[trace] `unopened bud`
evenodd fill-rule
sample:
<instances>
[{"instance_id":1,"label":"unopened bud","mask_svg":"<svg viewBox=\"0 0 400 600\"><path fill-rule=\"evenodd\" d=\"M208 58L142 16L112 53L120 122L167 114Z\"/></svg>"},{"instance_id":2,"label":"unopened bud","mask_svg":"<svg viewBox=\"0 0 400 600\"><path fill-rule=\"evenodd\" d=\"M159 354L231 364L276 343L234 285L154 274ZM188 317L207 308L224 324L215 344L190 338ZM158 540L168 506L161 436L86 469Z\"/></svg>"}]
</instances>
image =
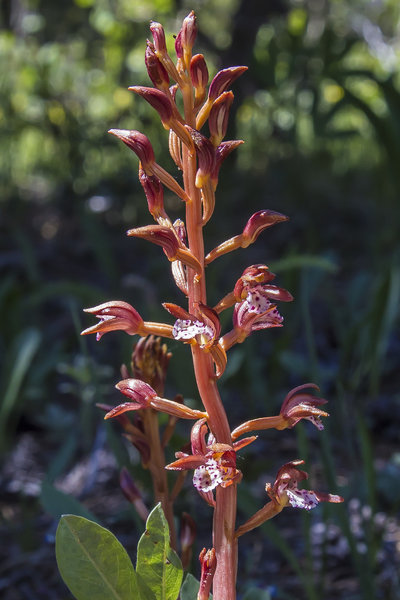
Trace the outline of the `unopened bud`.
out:
<instances>
[{"instance_id":1,"label":"unopened bud","mask_svg":"<svg viewBox=\"0 0 400 600\"><path fill-rule=\"evenodd\" d=\"M205 88L208 82L208 76L209 78L208 70L203 54L197 54L192 57L190 65L190 74L193 86L196 88Z\"/></svg>"},{"instance_id":2,"label":"unopened bud","mask_svg":"<svg viewBox=\"0 0 400 600\"><path fill-rule=\"evenodd\" d=\"M186 125L186 128L189 133L197 151L198 167L196 175L195 185L199 188L203 187L209 178L214 168L215 162L215 150L211 142L204 136L196 130Z\"/></svg>"},{"instance_id":3,"label":"unopened bud","mask_svg":"<svg viewBox=\"0 0 400 600\"><path fill-rule=\"evenodd\" d=\"M218 178L220 169L223 162L229 155L229 154L239 146L244 143L243 140L233 140L220 143L218 147L216 148L215 163L213 171L211 175L211 179L214 189L216 189L218 182Z\"/></svg>"},{"instance_id":4,"label":"unopened bud","mask_svg":"<svg viewBox=\"0 0 400 600\"><path fill-rule=\"evenodd\" d=\"M124 130L112 129L107 132L120 139L132 150L136 153L143 167L146 171L151 168L155 161L155 155L151 144L147 136L136 130Z\"/></svg>"},{"instance_id":5,"label":"unopened bud","mask_svg":"<svg viewBox=\"0 0 400 600\"><path fill-rule=\"evenodd\" d=\"M219 145L225 136L227 130L229 117L229 113L234 97L233 93L230 91L222 93L214 102L209 115L209 127L211 136L210 140L215 147Z\"/></svg>"},{"instance_id":6,"label":"unopened bud","mask_svg":"<svg viewBox=\"0 0 400 600\"><path fill-rule=\"evenodd\" d=\"M155 390L151 386L145 382L139 379L130 378L125 380L120 381L115 387L122 393L126 396L135 401L141 404L147 405L149 401L157 395Z\"/></svg>"},{"instance_id":7,"label":"unopened bud","mask_svg":"<svg viewBox=\"0 0 400 600\"><path fill-rule=\"evenodd\" d=\"M168 350L166 344L162 344L160 337L156 338L152 335L146 338L141 338L136 345L132 354L132 370L135 377L144 381L152 386L158 395L162 395L164 390L164 386L167 372L168 364L172 355Z\"/></svg>"},{"instance_id":8,"label":"unopened bud","mask_svg":"<svg viewBox=\"0 0 400 600\"><path fill-rule=\"evenodd\" d=\"M249 68L245 66L238 66L236 67L230 67L222 70L217 73L213 79L210 85L208 95L209 100L214 100L221 94L241 75Z\"/></svg>"},{"instance_id":9,"label":"unopened bud","mask_svg":"<svg viewBox=\"0 0 400 600\"><path fill-rule=\"evenodd\" d=\"M139 166L139 180L144 190L147 199L149 211L156 221L160 220L170 221L164 209L164 194L163 187L159 179L155 176L147 174L144 169Z\"/></svg>"},{"instance_id":10,"label":"unopened bud","mask_svg":"<svg viewBox=\"0 0 400 600\"><path fill-rule=\"evenodd\" d=\"M197 54L192 57L189 70L192 83L195 90L195 107L199 106L204 99L206 94L206 87L208 83L208 76L209 78L208 70L203 54Z\"/></svg>"},{"instance_id":11,"label":"unopened bud","mask_svg":"<svg viewBox=\"0 0 400 600\"><path fill-rule=\"evenodd\" d=\"M155 52L154 46L148 40L145 55L145 62L148 74L155 87L164 90L168 88L170 79L168 74L165 68L157 56Z\"/></svg>"},{"instance_id":12,"label":"unopened bud","mask_svg":"<svg viewBox=\"0 0 400 600\"><path fill-rule=\"evenodd\" d=\"M175 51L178 59L182 59L183 57L182 38L182 30L180 30L176 37L175 42Z\"/></svg>"},{"instance_id":13,"label":"unopened bud","mask_svg":"<svg viewBox=\"0 0 400 600\"><path fill-rule=\"evenodd\" d=\"M156 22L151 22L150 27L151 32L153 36L154 44L156 52L162 54L167 52L165 34L163 27L160 23Z\"/></svg>"},{"instance_id":14,"label":"unopened bud","mask_svg":"<svg viewBox=\"0 0 400 600\"><path fill-rule=\"evenodd\" d=\"M165 253L170 260L175 259L180 245L177 237L172 229L168 227L159 225L150 225L128 230L127 235L131 237L135 237L148 240L162 247Z\"/></svg>"},{"instance_id":15,"label":"unopened bud","mask_svg":"<svg viewBox=\"0 0 400 600\"><path fill-rule=\"evenodd\" d=\"M183 21L181 32L181 43L183 52L191 52L196 39L197 33L196 17L194 11L191 11L187 17Z\"/></svg>"},{"instance_id":16,"label":"unopened bud","mask_svg":"<svg viewBox=\"0 0 400 600\"><path fill-rule=\"evenodd\" d=\"M288 217L278 212L270 210L262 210L253 214L248 221L243 231L242 236L241 247L245 248L255 241L260 233L265 229L280 222L287 221Z\"/></svg>"},{"instance_id":17,"label":"unopened bud","mask_svg":"<svg viewBox=\"0 0 400 600\"><path fill-rule=\"evenodd\" d=\"M207 550L204 547L199 556L199 558L201 565L201 570L200 585L197 600L208 600L209 598L212 583L217 564L216 553L214 548Z\"/></svg>"},{"instance_id":18,"label":"unopened bud","mask_svg":"<svg viewBox=\"0 0 400 600\"><path fill-rule=\"evenodd\" d=\"M127 232L128 236L136 237L148 240L162 247L166 255L170 261L179 260L200 274L202 271L201 265L195 256L186 248L181 243L173 229L170 227L159 225L151 225L132 229Z\"/></svg>"},{"instance_id":19,"label":"unopened bud","mask_svg":"<svg viewBox=\"0 0 400 600\"><path fill-rule=\"evenodd\" d=\"M170 101L167 95L162 90L141 86L132 86L127 89L134 92L144 98L158 113L163 124L169 128L171 120L173 117L173 109Z\"/></svg>"}]
</instances>

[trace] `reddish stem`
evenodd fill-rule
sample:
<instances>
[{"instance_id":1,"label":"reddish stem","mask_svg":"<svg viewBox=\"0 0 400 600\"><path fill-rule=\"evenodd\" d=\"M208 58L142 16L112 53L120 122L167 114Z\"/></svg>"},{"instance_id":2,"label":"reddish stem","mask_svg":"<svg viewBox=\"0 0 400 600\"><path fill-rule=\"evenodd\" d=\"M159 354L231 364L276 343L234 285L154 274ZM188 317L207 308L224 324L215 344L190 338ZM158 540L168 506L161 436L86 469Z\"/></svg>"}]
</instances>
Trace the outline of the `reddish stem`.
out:
<instances>
[{"instance_id":1,"label":"reddish stem","mask_svg":"<svg viewBox=\"0 0 400 600\"><path fill-rule=\"evenodd\" d=\"M237 542L234 535L236 516L236 484L225 489L217 487L213 529L213 545L216 552L217 566L213 582L213 594L214 600L236 600ZM196 278L193 270L189 269L188 280L189 312L196 315L198 303L206 304L206 287L204 265L204 248L202 222L202 211L200 190L195 187L196 167L196 155L183 146L183 168L184 188L190 199L186 204L186 224L189 249L203 266L200 279ZM210 355L198 346L192 346L192 353L194 369L198 390L205 409L209 415L208 422L210 429L216 438L217 442L232 444L229 422L217 387L213 361ZM186 122L191 126L194 121L193 109L191 97L191 89L183 90Z\"/></svg>"}]
</instances>

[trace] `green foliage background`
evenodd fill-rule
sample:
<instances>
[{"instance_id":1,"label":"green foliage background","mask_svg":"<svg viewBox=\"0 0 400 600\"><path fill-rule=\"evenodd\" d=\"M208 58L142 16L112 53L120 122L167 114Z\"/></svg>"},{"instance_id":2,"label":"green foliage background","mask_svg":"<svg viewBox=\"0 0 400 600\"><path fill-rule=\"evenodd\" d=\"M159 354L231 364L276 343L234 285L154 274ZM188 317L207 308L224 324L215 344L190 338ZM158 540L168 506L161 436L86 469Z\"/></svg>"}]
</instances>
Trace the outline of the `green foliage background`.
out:
<instances>
[{"instance_id":1,"label":"green foliage background","mask_svg":"<svg viewBox=\"0 0 400 600\"><path fill-rule=\"evenodd\" d=\"M149 85L143 59L149 19L163 21L171 50L182 18L194 8L200 25L197 51L205 54L212 74L222 66L248 64L249 72L234 84L235 106L229 137L246 140L222 171L214 220L206 227L208 249L240 231L251 213L266 207L290 215L290 222L268 232L247 251L224 257L208 269L211 305L228 291L247 264L265 261L278 276L277 283L293 291L295 303L283 309L286 328L263 336L257 334L234 352L222 385L234 426L242 419L273 413L289 388L313 378L330 400L331 421L323 439L302 428L297 435L298 453L321 467L323 485L336 486L334 475L338 473L344 492L394 517L400 507L398 429L400 423L398 337L400 286L398 234L400 179L400 99L399 36L400 6L395 0L314 2L306 0L203 0L78 0L59 3L48 0L5 0L0 7L0 107L1 315L0 428L3 451L10 451L22 430L36 430L59 453L47 463L47 480L51 482L67 470L82 452L90 452L101 425L95 401L117 402L111 385L117 380L119 364L129 359L131 340L117 334L97 345L77 337L83 326L81 309L111 298L129 301L148 319L164 319L161 301L182 301L168 278L169 271L158 250L123 235L128 228L149 223L145 200L137 179L137 158L105 132L112 127L143 130L152 141L159 163L175 172L167 151L167 138L150 107L125 89L132 84ZM279 441L261 441L261 455L253 456L246 474L249 483L278 468L287 455L277 464ZM169 393L183 392L189 400L194 394L190 369L181 369L188 353L177 344L172 344L173 357ZM172 197L165 198L169 213L177 219L183 209ZM380 597L369 579L359 592L364 598ZM253 499L244 485L241 511L251 510ZM112 438L121 465L128 461L125 450ZM353 548L358 576L366 567ZM183 443L188 430L183 429L174 443ZM367 556L373 578L375 556Z\"/></svg>"}]
</instances>

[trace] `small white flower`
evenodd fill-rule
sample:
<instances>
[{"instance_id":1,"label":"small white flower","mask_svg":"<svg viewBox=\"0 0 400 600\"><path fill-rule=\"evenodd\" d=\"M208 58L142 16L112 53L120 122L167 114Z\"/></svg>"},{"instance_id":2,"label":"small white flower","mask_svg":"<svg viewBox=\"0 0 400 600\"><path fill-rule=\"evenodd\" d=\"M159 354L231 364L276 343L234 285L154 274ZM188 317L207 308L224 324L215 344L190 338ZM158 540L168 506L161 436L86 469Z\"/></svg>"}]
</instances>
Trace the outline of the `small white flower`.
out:
<instances>
[{"instance_id":1,"label":"small white flower","mask_svg":"<svg viewBox=\"0 0 400 600\"><path fill-rule=\"evenodd\" d=\"M204 336L206 343L213 339L213 332L212 328L206 325L202 322L198 320L194 321L188 319L186 320L179 319L175 322L172 333L174 338L178 340L188 340L196 338L198 336Z\"/></svg>"},{"instance_id":2,"label":"small white flower","mask_svg":"<svg viewBox=\"0 0 400 600\"><path fill-rule=\"evenodd\" d=\"M212 490L218 486L223 480L224 472L219 466L217 461L213 459L209 459L206 464L199 467L194 471L193 479L193 483L196 488L197 489L204 492L208 492Z\"/></svg>"}]
</instances>

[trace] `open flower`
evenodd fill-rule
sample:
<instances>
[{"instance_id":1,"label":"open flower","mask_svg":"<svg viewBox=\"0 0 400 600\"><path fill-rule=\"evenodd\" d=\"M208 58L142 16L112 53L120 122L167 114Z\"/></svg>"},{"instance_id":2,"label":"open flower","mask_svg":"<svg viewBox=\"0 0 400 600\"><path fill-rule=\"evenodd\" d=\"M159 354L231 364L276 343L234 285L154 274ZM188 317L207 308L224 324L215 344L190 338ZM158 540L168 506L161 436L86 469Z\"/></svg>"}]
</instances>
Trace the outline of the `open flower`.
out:
<instances>
[{"instance_id":1,"label":"open flower","mask_svg":"<svg viewBox=\"0 0 400 600\"><path fill-rule=\"evenodd\" d=\"M279 428L293 428L301 419L305 419L309 421L320 430L325 429L320 417L328 417L328 413L318 408L319 406L328 403L325 399L314 396L308 392L302 393L308 388L312 388L318 391L318 386L312 383L307 383L292 389L285 398L281 408L280 414L284 423L284 427Z\"/></svg>"},{"instance_id":2,"label":"open flower","mask_svg":"<svg viewBox=\"0 0 400 600\"><path fill-rule=\"evenodd\" d=\"M272 301L280 301L289 302L293 300L293 296L286 290L270 283L275 279L275 274L271 273L266 265L262 264L248 266L237 281L233 290L219 301L214 310L219 313L233 305L246 300L248 311L260 314L268 309Z\"/></svg>"},{"instance_id":3,"label":"open flower","mask_svg":"<svg viewBox=\"0 0 400 600\"><path fill-rule=\"evenodd\" d=\"M178 319L175 323L173 329L173 337L178 340L190 341L194 340L202 347L206 347L214 338L214 332L212 328L196 318L190 319Z\"/></svg>"},{"instance_id":4,"label":"open flower","mask_svg":"<svg viewBox=\"0 0 400 600\"><path fill-rule=\"evenodd\" d=\"M283 318L278 311L275 305L265 298L264 310L259 309L259 312L256 311L253 304L247 300L235 304L233 315L233 329L226 334L221 339L221 345L226 351L237 343L241 343L254 331L268 328L281 327L283 322Z\"/></svg>"},{"instance_id":5,"label":"open flower","mask_svg":"<svg viewBox=\"0 0 400 600\"><path fill-rule=\"evenodd\" d=\"M103 334L111 331L122 330L131 335L139 334L140 335L146 335L144 323L138 312L128 303L121 301L110 301L92 308L84 309L84 311L94 315L99 319L98 323L82 331L81 335L96 333L96 339L99 341Z\"/></svg>"},{"instance_id":6,"label":"open flower","mask_svg":"<svg viewBox=\"0 0 400 600\"><path fill-rule=\"evenodd\" d=\"M216 377L220 377L225 370L227 362L227 358L225 350L219 341L219 337L221 328L219 318L214 309L200 303L197 306L198 312L198 316L191 314L181 307L171 303L164 303L163 306L177 319L172 330L172 334L175 339L198 346L203 350L210 352L214 362L216 371Z\"/></svg>"},{"instance_id":7,"label":"open flower","mask_svg":"<svg viewBox=\"0 0 400 600\"><path fill-rule=\"evenodd\" d=\"M154 389L149 384L139 379L129 378L121 381L115 386L121 393L128 397L131 401L119 405L110 410L103 418L107 419L118 417L126 412L135 411L144 408L152 408L160 412L163 412L174 417L186 419L192 419L207 418L207 413L196 410L175 401L159 397Z\"/></svg>"},{"instance_id":8,"label":"open flower","mask_svg":"<svg viewBox=\"0 0 400 600\"><path fill-rule=\"evenodd\" d=\"M218 486L225 488L240 481L242 474L236 467L236 452L240 449L254 441L256 436L245 438L235 443L231 446L226 444L216 443L211 433L206 444L206 438L207 430L206 419L199 419L192 428L191 437L192 455L181 452L176 453L178 460L165 467L170 470L187 470L194 469L193 482L194 486L209 504L214 505L214 499L211 492Z\"/></svg>"},{"instance_id":9,"label":"open flower","mask_svg":"<svg viewBox=\"0 0 400 600\"><path fill-rule=\"evenodd\" d=\"M309 421L320 430L325 429L320 417L328 417L330 414L317 407L327 403L325 399L317 397L308 392L303 392L308 388L319 390L318 386L312 383L307 383L292 389L285 398L281 407L280 414L277 416L263 417L251 420L243 423L232 432L232 439L236 439L246 433L274 428L278 430L282 430L288 428L293 428L300 420L305 419Z\"/></svg>"},{"instance_id":10,"label":"open flower","mask_svg":"<svg viewBox=\"0 0 400 600\"><path fill-rule=\"evenodd\" d=\"M300 470L298 466L304 464L304 460L296 460L284 464L279 470L277 476L273 485L266 483L266 491L273 502L283 508L288 505L297 508L301 508L307 510L314 508L321 502L339 503L344 501L341 496L298 488L298 482L308 479L308 474L304 471Z\"/></svg>"},{"instance_id":11,"label":"open flower","mask_svg":"<svg viewBox=\"0 0 400 600\"><path fill-rule=\"evenodd\" d=\"M193 344L197 344L204 349L209 349L215 343L219 336L221 328L218 316L213 309L204 305L198 305L199 316L193 315L178 305L171 303L164 303L163 305L166 310L177 319L174 325L172 332L174 338L186 342Z\"/></svg>"},{"instance_id":12,"label":"open flower","mask_svg":"<svg viewBox=\"0 0 400 600\"><path fill-rule=\"evenodd\" d=\"M323 493L305 489L299 489L298 484L308 478L308 474L304 471L297 468L305 462L301 460L296 460L284 464L279 470L276 478L273 484L267 483L265 488L267 493L271 500L266 504L247 521L236 530L235 535L238 537L260 525L280 513L285 507L290 506L303 509L308 511L314 508L321 502L341 503L343 500L342 496L327 493Z\"/></svg>"}]
</instances>

